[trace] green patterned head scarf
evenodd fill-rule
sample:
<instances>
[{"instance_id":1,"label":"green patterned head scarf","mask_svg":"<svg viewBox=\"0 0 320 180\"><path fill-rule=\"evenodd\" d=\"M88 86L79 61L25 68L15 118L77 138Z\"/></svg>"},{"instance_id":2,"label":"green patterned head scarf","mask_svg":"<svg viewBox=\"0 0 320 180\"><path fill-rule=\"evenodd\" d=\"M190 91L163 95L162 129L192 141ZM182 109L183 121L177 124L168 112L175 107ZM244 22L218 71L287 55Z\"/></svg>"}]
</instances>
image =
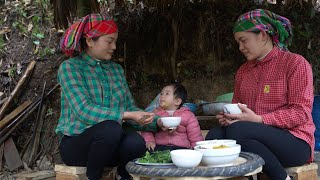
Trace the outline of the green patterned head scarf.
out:
<instances>
[{"instance_id":1,"label":"green patterned head scarf","mask_svg":"<svg viewBox=\"0 0 320 180\"><path fill-rule=\"evenodd\" d=\"M291 21L286 18L278 15L267 10L261 9L256 9L252 11L250 11L240 16L235 24L233 29L233 33L238 32L244 32L242 31L250 32L265 31L272 36L273 41L277 47L278 46L281 50L288 51L287 46L291 44L292 37L293 35Z\"/></svg>"}]
</instances>

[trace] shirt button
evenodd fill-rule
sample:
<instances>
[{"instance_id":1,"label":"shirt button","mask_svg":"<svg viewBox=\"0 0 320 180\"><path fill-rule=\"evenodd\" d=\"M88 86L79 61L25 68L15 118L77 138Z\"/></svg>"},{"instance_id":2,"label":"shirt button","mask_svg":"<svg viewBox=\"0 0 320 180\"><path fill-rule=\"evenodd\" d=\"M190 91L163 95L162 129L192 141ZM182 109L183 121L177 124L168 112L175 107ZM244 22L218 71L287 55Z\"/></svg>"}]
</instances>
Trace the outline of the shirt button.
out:
<instances>
[{"instance_id":1,"label":"shirt button","mask_svg":"<svg viewBox=\"0 0 320 180\"><path fill-rule=\"evenodd\" d=\"M100 62L97 62L98 65L100 65Z\"/></svg>"},{"instance_id":2,"label":"shirt button","mask_svg":"<svg viewBox=\"0 0 320 180\"><path fill-rule=\"evenodd\" d=\"M105 83L107 81L103 80L102 82Z\"/></svg>"}]
</instances>

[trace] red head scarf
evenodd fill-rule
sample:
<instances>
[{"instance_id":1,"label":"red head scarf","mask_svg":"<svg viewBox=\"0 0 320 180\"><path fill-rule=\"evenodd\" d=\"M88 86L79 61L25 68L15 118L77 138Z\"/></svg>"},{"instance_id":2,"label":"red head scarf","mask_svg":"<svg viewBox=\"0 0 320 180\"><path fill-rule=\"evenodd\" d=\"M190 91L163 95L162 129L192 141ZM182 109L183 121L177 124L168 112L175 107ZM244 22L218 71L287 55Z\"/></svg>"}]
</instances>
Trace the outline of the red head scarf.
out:
<instances>
[{"instance_id":1,"label":"red head scarf","mask_svg":"<svg viewBox=\"0 0 320 180\"><path fill-rule=\"evenodd\" d=\"M66 54L71 57L73 56L75 51L78 51L80 52L84 49L81 49L80 40L82 38L91 38L98 37L103 35L110 34L117 32L118 32L118 28L115 22L107 16L106 15L96 14L91 14L82 18L79 22L75 23L68 28L63 36L60 41L60 47L62 51Z\"/></svg>"}]
</instances>

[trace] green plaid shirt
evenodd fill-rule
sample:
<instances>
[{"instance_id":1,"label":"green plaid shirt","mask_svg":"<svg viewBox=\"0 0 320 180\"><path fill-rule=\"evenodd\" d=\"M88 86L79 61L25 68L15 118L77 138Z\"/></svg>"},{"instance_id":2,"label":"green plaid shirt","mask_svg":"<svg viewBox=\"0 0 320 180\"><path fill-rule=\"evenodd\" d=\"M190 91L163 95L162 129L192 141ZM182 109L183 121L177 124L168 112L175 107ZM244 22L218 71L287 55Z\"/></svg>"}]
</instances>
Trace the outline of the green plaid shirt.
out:
<instances>
[{"instance_id":1,"label":"green plaid shirt","mask_svg":"<svg viewBox=\"0 0 320 180\"><path fill-rule=\"evenodd\" d=\"M58 81L61 86L61 115L55 132L70 136L80 134L86 129L100 122L107 120L118 121L121 125L124 111L141 111L141 109L137 108L130 92L122 67L118 64L111 61L97 61L83 52L81 55L62 62L58 71ZM130 126L137 130L156 131L156 117L153 123L143 127L138 125L135 123L130 123Z\"/></svg>"}]
</instances>

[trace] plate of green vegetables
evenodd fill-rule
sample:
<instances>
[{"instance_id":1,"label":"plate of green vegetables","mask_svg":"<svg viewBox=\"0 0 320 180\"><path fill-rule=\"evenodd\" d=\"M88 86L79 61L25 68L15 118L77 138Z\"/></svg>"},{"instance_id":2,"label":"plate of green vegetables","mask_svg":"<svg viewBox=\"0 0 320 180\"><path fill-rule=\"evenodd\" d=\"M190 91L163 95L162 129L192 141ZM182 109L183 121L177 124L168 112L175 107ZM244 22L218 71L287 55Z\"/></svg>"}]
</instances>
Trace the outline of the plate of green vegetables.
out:
<instances>
[{"instance_id":1,"label":"plate of green vegetables","mask_svg":"<svg viewBox=\"0 0 320 180\"><path fill-rule=\"evenodd\" d=\"M163 166L173 165L170 154L170 150L166 150L164 151L155 151L151 153L147 151L144 156L136 160L135 163L140 165L144 165Z\"/></svg>"}]
</instances>

